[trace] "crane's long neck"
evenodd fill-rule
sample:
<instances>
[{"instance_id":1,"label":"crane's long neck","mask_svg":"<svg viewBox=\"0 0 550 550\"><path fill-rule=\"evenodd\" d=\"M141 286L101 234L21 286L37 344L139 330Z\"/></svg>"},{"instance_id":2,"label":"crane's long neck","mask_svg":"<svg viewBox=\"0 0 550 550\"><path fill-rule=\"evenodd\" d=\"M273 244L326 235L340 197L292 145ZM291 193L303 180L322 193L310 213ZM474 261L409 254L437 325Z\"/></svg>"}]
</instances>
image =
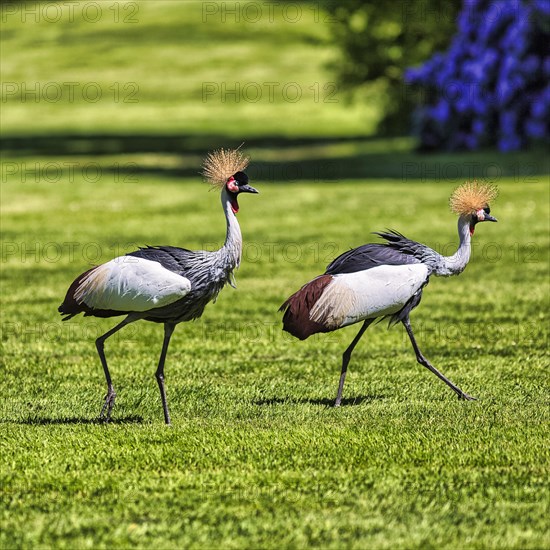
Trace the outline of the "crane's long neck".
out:
<instances>
[{"instance_id":1,"label":"crane's long neck","mask_svg":"<svg viewBox=\"0 0 550 550\"><path fill-rule=\"evenodd\" d=\"M239 224L236 216L232 209L229 194L225 188L221 192L221 200L225 215L227 224L226 238L223 246L219 251L220 255L220 259L224 262L224 266L228 271L232 271L239 266L242 253L242 236Z\"/></svg>"},{"instance_id":2,"label":"crane's long neck","mask_svg":"<svg viewBox=\"0 0 550 550\"><path fill-rule=\"evenodd\" d=\"M444 256L440 265L436 270L436 275L447 276L456 275L460 273L464 270L470 259L471 247L470 220L468 217L460 216L458 223L458 230L460 242L457 252L451 256Z\"/></svg>"}]
</instances>

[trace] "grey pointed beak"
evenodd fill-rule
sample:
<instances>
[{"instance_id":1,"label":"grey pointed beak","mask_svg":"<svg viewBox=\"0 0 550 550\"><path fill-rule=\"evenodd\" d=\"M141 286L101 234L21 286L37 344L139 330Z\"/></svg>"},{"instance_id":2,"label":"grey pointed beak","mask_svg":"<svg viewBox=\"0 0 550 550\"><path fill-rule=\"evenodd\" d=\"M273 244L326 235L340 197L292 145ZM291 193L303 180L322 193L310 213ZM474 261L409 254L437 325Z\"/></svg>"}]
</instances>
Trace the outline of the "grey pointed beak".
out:
<instances>
[{"instance_id":1,"label":"grey pointed beak","mask_svg":"<svg viewBox=\"0 0 550 550\"><path fill-rule=\"evenodd\" d=\"M259 193L259 191L253 187L248 184L243 185L239 186L239 191L242 192L257 194Z\"/></svg>"},{"instance_id":2,"label":"grey pointed beak","mask_svg":"<svg viewBox=\"0 0 550 550\"><path fill-rule=\"evenodd\" d=\"M486 214L484 215L484 219L483 221L497 222L498 220L494 217L488 214Z\"/></svg>"}]
</instances>

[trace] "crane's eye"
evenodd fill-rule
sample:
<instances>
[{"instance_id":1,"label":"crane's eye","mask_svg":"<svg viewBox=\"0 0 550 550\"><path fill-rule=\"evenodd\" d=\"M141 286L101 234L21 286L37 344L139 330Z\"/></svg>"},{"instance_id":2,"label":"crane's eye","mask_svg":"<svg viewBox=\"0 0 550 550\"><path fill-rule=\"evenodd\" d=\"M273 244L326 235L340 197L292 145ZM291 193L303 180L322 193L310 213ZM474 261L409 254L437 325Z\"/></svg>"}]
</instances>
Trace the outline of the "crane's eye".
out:
<instances>
[{"instance_id":1,"label":"crane's eye","mask_svg":"<svg viewBox=\"0 0 550 550\"><path fill-rule=\"evenodd\" d=\"M490 214L490 207L488 206L484 208L484 212L487 214Z\"/></svg>"}]
</instances>

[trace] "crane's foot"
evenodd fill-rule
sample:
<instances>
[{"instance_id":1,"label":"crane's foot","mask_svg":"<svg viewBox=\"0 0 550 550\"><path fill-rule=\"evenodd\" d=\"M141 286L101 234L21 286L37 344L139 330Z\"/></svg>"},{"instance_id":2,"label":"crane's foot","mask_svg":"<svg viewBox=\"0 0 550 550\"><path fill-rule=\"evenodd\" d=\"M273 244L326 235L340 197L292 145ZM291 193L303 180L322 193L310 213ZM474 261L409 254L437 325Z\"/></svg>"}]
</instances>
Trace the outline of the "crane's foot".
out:
<instances>
[{"instance_id":1,"label":"crane's foot","mask_svg":"<svg viewBox=\"0 0 550 550\"><path fill-rule=\"evenodd\" d=\"M463 392L462 391L459 395L458 393L458 399L461 400L471 401L475 401L478 399L476 398Z\"/></svg>"},{"instance_id":2,"label":"crane's foot","mask_svg":"<svg viewBox=\"0 0 550 550\"><path fill-rule=\"evenodd\" d=\"M110 387L106 396L105 395L105 400L100 413L99 420L106 423L110 420L111 416L111 412L115 403L116 395L114 388Z\"/></svg>"}]
</instances>

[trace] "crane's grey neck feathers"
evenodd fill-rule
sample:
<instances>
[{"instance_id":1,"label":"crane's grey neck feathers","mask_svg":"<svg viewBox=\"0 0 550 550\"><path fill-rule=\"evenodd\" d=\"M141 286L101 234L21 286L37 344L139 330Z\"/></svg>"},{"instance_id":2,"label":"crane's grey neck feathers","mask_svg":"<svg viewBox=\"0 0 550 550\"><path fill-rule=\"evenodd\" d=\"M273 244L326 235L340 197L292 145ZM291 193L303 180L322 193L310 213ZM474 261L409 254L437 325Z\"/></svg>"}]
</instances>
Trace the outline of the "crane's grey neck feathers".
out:
<instances>
[{"instance_id":1,"label":"crane's grey neck feathers","mask_svg":"<svg viewBox=\"0 0 550 550\"><path fill-rule=\"evenodd\" d=\"M458 223L458 229L460 242L456 253L450 256L443 256L431 248L421 243L409 239L400 233L393 231L382 233L375 233L387 240L386 246L398 251L404 255L403 260L407 257L413 257L418 261L427 265L430 271L430 275L434 274L438 276L448 276L457 275L463 271L468 263L470 258L471 247L470 222L470 216L460 216Z\"/></svg>"},{"instance_id":2,"label":"crane's grey neck feathers","mask_svg":"<svg viewBox=\"0 0 550 550\"><path fill-rule=\"evenodd\" d=\"M466 216L460 216L458 223L458 230L460 242L457 251L451 256L440 256L440 260L437 265L434 271L435 275L442 276L447 276L458 275L464 270L470 259L471 249L470 218Z\"/></svg>"},{"instance_id":3,"label":"crane's grey neck feathers","mask_svg":"<svg viewBox=\"0 0 550 550\"><path fill-rule=\"evenodd\" d=\"M230 278L230 283L234 287L233 271L239 267L242 254L242 236L239 224L237 218L232 209L228 191L224 188L221 194L221 200L226 218L227 225L227 229L225 242L221 249L217 251L220 262L223 262L225 268Z\"/></svg>"}]
</instances>

